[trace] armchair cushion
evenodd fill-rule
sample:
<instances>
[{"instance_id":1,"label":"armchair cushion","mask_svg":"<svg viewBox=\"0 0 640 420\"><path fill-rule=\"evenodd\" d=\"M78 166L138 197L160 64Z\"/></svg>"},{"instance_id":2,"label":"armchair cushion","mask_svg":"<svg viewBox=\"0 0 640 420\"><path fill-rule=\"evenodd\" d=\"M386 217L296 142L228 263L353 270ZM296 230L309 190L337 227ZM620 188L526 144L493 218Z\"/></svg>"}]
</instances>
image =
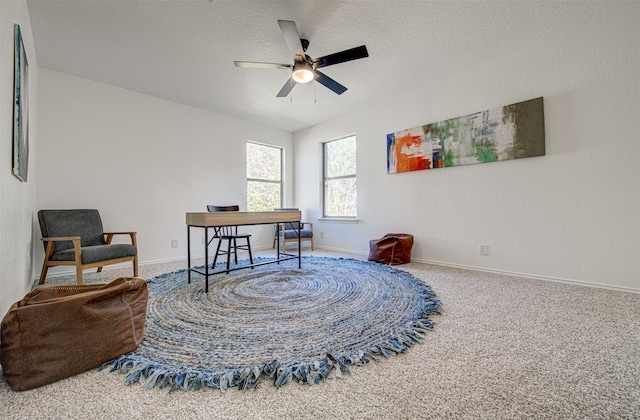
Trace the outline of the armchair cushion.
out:
<instances>
[{"instance_id":1,"label":"armchair cushion","mask_svg":"<svg viewBox=\"0 0 640 420\"><path fill-rule=\"evenodd\" d=\"M297 230L285 230L284 233L284 238L287 239L291 239L296 238L298 237L297 232ZM301 230L300 231L300 237L303 238L311 238L313 237L313 233L311 230L307 229L303 229Z\"/></svg>"},{"instance_id":2,"label":"armchair cushion","mask_svg":"<svg viewBox=\"0 0 640 420\"><path fill-rule=\"evenodd\" d=\"M106 244L103 233L103 227L100 215L97 209L79 209L75 210L42 210L38 212L39 220L41 231L43 237L58 237L81 236L81 247L89 246L102 245ZM73 245L71 241L60 241L55 244L54 254L67 249L73 249ZM45 250L47 244L44 242Z\"/></svg>"},{"instance_id":3,"label":"armchair cushion","mask_svg":"<svg viewBox=\"0 0 640 420\"><path fill-rule=\"evenodd\" d=\"M87 264L119 258L126 257L132 257L136 255L136 248L130 244L113 244L109 245L82 246L81 250L82 260L82 264ZM75 257L75 253L73 248L52 254L51 261L74 261Z\"/></svg>"},{"instance_id":4,"label":"armchair cushion","mask_svg":"<svg viewBox=\"0 0 640 420\"><path fill-rule=\"evenodd\" d=\"M287 239L298 238L297 232L300 228L300 238L313 238L313 232L310 228L305 229L305 225L311 226L311 223L305 222L287 222L282 224L280 228L284 228L284 238Z\"/></svg>"},{"instance_id":5,"label":"armchair cushion","mask_svg":"<svg viewBox=\"0 0 640 420\"><path fill-rule=\"evenodd\" d=\"M296 230L300 228L300 224L302 223L302 228L304 228L305 223L303 222L287 222L282 224L283 228L284 226L284 230Z\"/></svg>"}]
</instances>

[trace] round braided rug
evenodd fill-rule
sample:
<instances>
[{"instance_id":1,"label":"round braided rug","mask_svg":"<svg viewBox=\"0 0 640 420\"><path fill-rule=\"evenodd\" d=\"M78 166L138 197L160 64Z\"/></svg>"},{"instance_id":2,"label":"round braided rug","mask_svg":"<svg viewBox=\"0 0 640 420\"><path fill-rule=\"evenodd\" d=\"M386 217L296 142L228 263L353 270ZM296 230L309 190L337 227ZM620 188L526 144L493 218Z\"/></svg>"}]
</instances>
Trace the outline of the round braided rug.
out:
<instances>
[{"instance_id":1,"label":"round braided rug","mask_svg":"<svg viewBox=\"0 0 640 420\"><path fill-rule=\"evenodd\" d=\"M187 284L187 270L169 273L148 280L149 298L144 340L135 351L105 364L113 366L111 370L127 373L127 382L140 382L149 389L158 386L173 389L196 390L207 387L224 390L231 387L245 389L257 386L260 381L268 379L278 387L293 380L304 383L314 383L349 372L349 367L401 352L421 340L423 334L434 327L429 315L438 312L440 304L431 288L405 271L375 263L355 260L318 257L303 257L301 270L295 260L212 276L209 282L209 293L204 293L204 277L193 273L191 283Z\"/></svg>"}]
</instances>

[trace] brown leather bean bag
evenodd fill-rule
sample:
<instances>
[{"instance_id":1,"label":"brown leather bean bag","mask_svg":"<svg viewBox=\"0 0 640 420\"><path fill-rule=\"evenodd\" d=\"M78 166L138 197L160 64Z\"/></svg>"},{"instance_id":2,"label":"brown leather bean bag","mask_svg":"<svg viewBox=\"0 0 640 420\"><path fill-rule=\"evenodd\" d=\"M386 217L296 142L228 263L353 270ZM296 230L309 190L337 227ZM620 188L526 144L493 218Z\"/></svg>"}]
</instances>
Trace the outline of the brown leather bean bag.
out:
<instances>
[{"instance_id":1,"label":"brown leather bean bag","mask_svg":"<svg viewBox=\"0 0 640 420\"><path fill-rule=\"evenodd\" d=\"M369 241L369 246L370 250L368 260L386 264L395 265L407 263L411 262L411 252L413 244L413 235L400 233L389 233L378 239Z\"/></svg>"},{"instance_id":2,"label":"brown leather bean bag","mask_svg":"<svg viewBox=\"0 0 640 420\"><path fill-rule=\"evenodd\" d=\"M119 278L108 284L43 287L28 293L22 300L13 304L1 323L0 361L5 379L13 390L28 390L98 367L103 363L136 349L142 340L146 318L148 291L145 279L134 278Z\"/></svg>"}]
</instances>

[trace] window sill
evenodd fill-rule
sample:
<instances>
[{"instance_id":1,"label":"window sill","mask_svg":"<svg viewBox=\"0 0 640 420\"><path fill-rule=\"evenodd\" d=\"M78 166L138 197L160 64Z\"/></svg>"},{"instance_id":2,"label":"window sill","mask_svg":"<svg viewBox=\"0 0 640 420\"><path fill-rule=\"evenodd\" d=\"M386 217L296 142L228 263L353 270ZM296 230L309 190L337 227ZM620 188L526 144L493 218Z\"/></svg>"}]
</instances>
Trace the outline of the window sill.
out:
<instances>
[{"instance_id":1,"label":"window sill","mask_svg":"<svg viewBox=\"0 0 640 420\"><path fill-rule=\"evenodd\" d=\"M322 223L331 223L350 224L357 224L359 223L359 219L355 218L348 218L332 217L329 217L325 218L318 218L317 220Z\"/></svg>"}]
</instances>

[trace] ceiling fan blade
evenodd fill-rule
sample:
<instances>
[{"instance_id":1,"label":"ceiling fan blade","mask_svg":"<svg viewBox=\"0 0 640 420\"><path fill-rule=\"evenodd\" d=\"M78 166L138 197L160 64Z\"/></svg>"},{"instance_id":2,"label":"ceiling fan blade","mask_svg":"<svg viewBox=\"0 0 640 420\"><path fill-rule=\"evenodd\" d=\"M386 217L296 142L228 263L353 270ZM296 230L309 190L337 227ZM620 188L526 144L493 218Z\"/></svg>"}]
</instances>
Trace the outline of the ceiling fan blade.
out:
<instances>
[{"instance_id":1,"label":"ceiling fan blade","mask_svg":"<svg viewBox=\"0 0 640 420\"><path fill-rule=\"evenodd\" d=\"M366 46L362 45L351 49L332 54L326 56L313 59L312 62L315 68L319 68L337 64L358 59L364 58L369 56Z\"/></svg>"},{"instance_id":2,"label":"ceiling fan blade","mask_svg":"<svg viewBox=\"0 0 640 420\"><path fill-rule=\"evenodd\" d=\"M316 81L317 81L337 94L340 95L345 92L347 88L324 74L316 70L315 72L316 76Z\"/></svg>"},{"instance_id":3,"label":"ceiling fan blade","mask_svg":"<svg viewBox=\"0 0 640 420\"><path fill-rule=\"evenodd\" d=\"M281 29L285 42L292 53L303 58L305 55L304 49L301 42L299 33L296 25L294 21L278 20L278 23Z\"/></svg>"},{"instance_id":4,"label":"ceiling fan blade","mask_svg":"<svg viewBox=\"0 0 640 420\"><path fill-rule=\"evenodd\" d=\"M292 69L293 66L291 64L271 63L258 62L240 61L234 61L235 67L252 68L263 68L288 69Z\"/></svg>"},{"instance_id":5,"label":"ceiling fan blade","mask_svg":"<svg viewBox=\"0 0 640 420\"><path fill-rule=\"evenodd\" d=\"M288 95L296 84L296 83L291 76L284 85L277 95L277 97L284 97L288 96Z\"/></svg>"}]
</instances>

